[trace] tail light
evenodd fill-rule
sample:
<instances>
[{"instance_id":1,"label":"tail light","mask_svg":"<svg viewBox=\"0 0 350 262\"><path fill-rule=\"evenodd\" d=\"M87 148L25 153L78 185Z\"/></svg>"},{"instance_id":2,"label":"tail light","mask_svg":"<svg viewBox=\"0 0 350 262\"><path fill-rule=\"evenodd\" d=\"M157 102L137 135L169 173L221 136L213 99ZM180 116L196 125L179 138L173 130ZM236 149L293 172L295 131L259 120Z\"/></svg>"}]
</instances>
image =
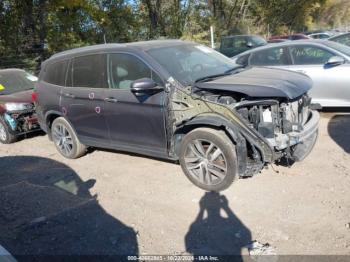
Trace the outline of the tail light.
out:
<instances>
[{"instance_id":1,"label":"tail light","mask_svg":"<svg viewBox=\"0 0 350 262\"><path fill-rule=\"evenodd\" d=\"M38 100L38 93L34 91L33 91L31 96L33 104L34 102L35 104Z\"/></svg>"}]
</instances>

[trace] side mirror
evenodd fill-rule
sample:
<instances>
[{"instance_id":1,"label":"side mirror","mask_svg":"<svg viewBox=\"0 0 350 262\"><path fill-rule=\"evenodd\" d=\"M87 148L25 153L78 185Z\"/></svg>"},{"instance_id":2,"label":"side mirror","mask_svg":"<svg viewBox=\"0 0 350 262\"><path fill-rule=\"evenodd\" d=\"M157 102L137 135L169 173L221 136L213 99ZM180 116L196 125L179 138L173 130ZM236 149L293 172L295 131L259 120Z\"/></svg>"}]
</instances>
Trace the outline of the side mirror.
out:
<instances>
[{"instance_id":1,"label":"side mirror","mask_svg":"<svg viewBox=\"0 0 350 262\"><path fill-rule=\"evenodd\" d=\"M155 93L165 89L163 87L157 86L157 85L152 79L148 78L143 78L133 81L131 84L131 92L135 94L137 96L141 96L143 95Z\"/></svg>"},{"instance_id":2,"label":"side mirror","mask_svg":"<svg viewBox=\"0 0 350 262\"><path fill-rule=\"evenodd\" d=\"M343 57L339 56L333 56L331 57L330 57L328 61L327 61L325 65L328 66L337 66L345 63L345 59Z\"/></svg>"}]
</instances>

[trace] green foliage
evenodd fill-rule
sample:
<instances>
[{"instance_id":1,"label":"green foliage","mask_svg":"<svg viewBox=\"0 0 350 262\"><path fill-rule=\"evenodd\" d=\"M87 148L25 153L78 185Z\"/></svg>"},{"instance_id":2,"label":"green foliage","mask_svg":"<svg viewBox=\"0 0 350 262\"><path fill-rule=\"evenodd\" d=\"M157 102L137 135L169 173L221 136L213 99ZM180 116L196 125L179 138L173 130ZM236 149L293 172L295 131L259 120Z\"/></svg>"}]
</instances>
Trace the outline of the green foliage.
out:
<instances>
[{"instance_id":1,"label":"green foliage","mask_svg":"<svg viewBox=\"0 0 350 262\"><path fill-rule=\"evenodd\" d=\"M215 39L219 42L222 35L237 34L259 34L265 36L272 34L284 34L312 29L347 26L350 18L350 1L346 0L24 0L1 0L0 5L0 67L22 67L34 71L38 69L41 61L55 52L77 47L107 42L125 42L163 38L179 38L198 42L209 45L210 41L210 25L215 27Z\"/></svg>"}]
</instances>

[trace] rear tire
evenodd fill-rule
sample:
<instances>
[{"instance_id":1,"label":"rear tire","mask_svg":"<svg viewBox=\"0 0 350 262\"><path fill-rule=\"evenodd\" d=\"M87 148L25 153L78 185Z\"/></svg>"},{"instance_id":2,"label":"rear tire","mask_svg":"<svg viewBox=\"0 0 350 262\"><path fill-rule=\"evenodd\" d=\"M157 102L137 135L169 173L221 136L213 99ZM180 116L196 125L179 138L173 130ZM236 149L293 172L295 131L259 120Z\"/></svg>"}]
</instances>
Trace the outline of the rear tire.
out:
<instances>
[{"instance_id":1,"label":"rear tire","mask_svg":"<svg viewBox=\"0 0 350 262\"><path fill-rule=\"evenodd\" d=\"M74 130L66 119L62 117L59 117L54 120L51 127L51 133L52 139L57 149L60 153L63 156L70 159L74 159L78 158L82 156L86 153L86 146L81 143L78 138Z\"/></svg>"},{"instance_id":2,"label":"rear tire","mask_svg":"<svg viewBox=\"0 0 350 262\"><path fill-rule=\"evenodd\" d=\"M227 136L224 131L207 128L198 128L185 135L181 143L180 153L179 158L182 169L185 174L191 182L202 189L209 191L221 191L227 189L237 177L237 161L234 144L232 142Z\"/></svg>"},{"instance_id":3,"label":"rear tire","mask_svg":"<svg viewBox=\"0 0 350 262\"><path fill-rule=\"evenodd\" d=\"M5 121L1 116L0 119L0 142L4 144L10 144L16 141L17 139L17 137L13 134L10 132L10 128L9 127Z\"/></svg>"}]
</instances>

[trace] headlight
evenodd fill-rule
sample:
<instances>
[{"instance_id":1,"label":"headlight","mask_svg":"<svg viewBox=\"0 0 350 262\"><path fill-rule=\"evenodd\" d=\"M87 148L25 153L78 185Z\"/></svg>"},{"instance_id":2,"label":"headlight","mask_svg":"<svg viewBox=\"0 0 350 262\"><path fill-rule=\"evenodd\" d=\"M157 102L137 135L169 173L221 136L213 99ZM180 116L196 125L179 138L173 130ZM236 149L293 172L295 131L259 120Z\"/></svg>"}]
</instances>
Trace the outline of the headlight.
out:
<instances>
[{"instance_id":1,"label":"headlight","mask_svg":"<svg viewBox=\"0 0 350 262\"><path fill-rule=\"evenodd\" d=\"M18 111L29 110L33 108L33 105L29 103L6 103L5 106L6 110L9 111Z\"/></svg>"}]
</instances>

